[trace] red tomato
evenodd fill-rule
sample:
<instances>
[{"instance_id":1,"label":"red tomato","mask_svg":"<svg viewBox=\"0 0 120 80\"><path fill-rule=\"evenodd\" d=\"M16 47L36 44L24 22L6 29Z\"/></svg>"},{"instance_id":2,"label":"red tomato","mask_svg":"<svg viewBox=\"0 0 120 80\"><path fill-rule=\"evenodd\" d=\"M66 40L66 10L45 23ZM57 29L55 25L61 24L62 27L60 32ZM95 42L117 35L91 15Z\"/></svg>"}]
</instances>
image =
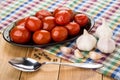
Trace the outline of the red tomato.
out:
<instances>
[{"instance_id":1,"label":"red tomato","mask_svg":"<svg viewBox=\"0 0 120 80\"><path fill-rule=\"evenodd\" d=\"M10 37L14 42L19 43L26 43L30 40L31 34L26 28L18 28L17 27L13 28L10 32Z\"/></svg>"},{"instance_id":2,"label":"red tomato","mask_svg":"<svg viewBox=\"0 0 120 80\"><path fill-rule=\"evenodd\" d=\"M56 24L55 23L55 18L51 16L47 16L49 17L45 17L43 20L43 29L49 31L50 31L54 28Z\"/></svg>"},{"instance_id":3,"label":"red tomato","mask_svg":"<svg viewBox=\"0 0 120 80\"><path fill-rule=\"evenodd\" d=\"M27 17L25 18L24 18L20 20L16 23L16 26L21 25L21 26L25 26L26 20L27 22L28 17Z\"/></svg>"},{"instance_id":4,"label":"red tomato","mask_svg":"<svg viewBox=\"0 0 120 80\"><path fill-rule=\"evenodd\" d=\"M37 12L36 12L35 16L39 18L40 19L42 19L47 16L52 16L51 12L50 12L46 10L41 10Z\"/></svg>"},{"instance_id":5,"label":"red tomato","mask_svg":"<svg viewBox=\"0 0 120 80\"><path fill-rule=\"evenodd\" d=\"M66 28L61 26L55 26L57 27L53 28L51 32L52 38L54 41L58 42L62 41L66 39L68 35L68 32Z\"/></svg>"},{"instance_id":6,"label":"red tomato","mask_svg":"<svg viewBox=\"0 0 120 80\"><path fill-rule=\"evenodd\" d=\"M53 13L54 15L59 12L59 11L64 10L68 11L71 15L72 16L75 14L73 12L70 8L66 7L59 7L61 8L56 8L54 12Z\"/></svg>"},{"instance_id":7,"label":"red tomato","mask_svg":"<svg viewBox=\"0 0 120 80\"><path fill-rule=\"evenodd\" d=\"M76 14L75 16L75 20L82 28L83 26L84 28L85 24L86 26L89 21L88 17L84 14Z\"/></svg>"},{"instance_id":8,"label":"red tomato","mask_svg":"<svg viewBox=\"0 0 120 80\"><path fill-rule=\"evenodd\" d=\"M55 14L55 20L57 24L61 25L65 25L69 23L71 19L71 16L69 12L64 10L63 11L59 11L59 12Z\"/></svg>"},{"instance_id":9,"label":"red tomato","mask_svg":"<svg viewBox=\"0 0 120 80\"><path fill-rule=\"evenodd\" d=\"M50 32L49 32L45 30L39 30L35 32L34 31L33 37L33 41L37 44L46 44L50 42L51 41L51 37Z\"/></svg>"},{"instance_id":10,"label":"red tomato","mask_svg":"<svg viewBox=\"0 0 120 80\"><path fill-rule=\"evenodd\" d=\"M32 16L30 18L29 16L26 22L26 25L25 26L29 31L34 32L42 28L42 21L36 17Z\"/></svg>"},{"instance_id":11,"label":"red tomato","mask_svg":"<svg viewBox=\"0 0 120 80\"><path fill-rule=\"evenodd\" d=\"M74 22L71 22L65 26L68 30L68 32L70 36L74 36L78 34L80 30L80 27L78 23Z\"/></svg>"}]
</instances>

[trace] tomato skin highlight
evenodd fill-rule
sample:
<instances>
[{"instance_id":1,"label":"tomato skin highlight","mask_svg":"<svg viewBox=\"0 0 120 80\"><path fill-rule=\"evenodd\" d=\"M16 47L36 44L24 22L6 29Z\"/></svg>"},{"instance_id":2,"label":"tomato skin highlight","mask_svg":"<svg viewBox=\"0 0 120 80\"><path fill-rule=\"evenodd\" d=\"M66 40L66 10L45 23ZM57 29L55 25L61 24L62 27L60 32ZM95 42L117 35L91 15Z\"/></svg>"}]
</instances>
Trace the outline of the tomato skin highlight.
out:
<instances>
[{"instance_id":1,"label":"tomato skin highlight","mask_svg":"<svg viewBox=\"0 0 120 80\"><path fill-rule=\"evenodd\" d=\"M78 23L75 22L71 22L65 26L68 30L69 35L72 36L76 36L80 31L80 27Z\"/></svg>"},{"instance_id":2,"label":"tomato skin highlight","mask_svg":"<svg viewBox=\"0 0 120 80\"><path fill-rule=\"evenodd\" d=\"M36 17L32 16L28 17L28 18L26 22L26 25L25 26L29 31L34 32L42 28L42 21Z\"/></svg>"},{"instance_id":3,"label":"tomato skin highlight","mask_svg":"<svg viewBox=\"0 0 120 80\"><path fill-rule=\"evenodd\" d=\"M45 17L42 21L43 21L43 28L42 29L49 31L50 31L55 27L56 23L55 22L55 18L51 16L47 16L49 17Z\"/></svg>"},{"instance_id":4,"label":"tomato skin highlight","mask_svg":"<svg viewBox=\"0 0 120 80\"><path fill-rule=\"evenodd\" d=\"M43 10L38 10L40 11L36 12L35 16L41 20L45 17L50 16L52 16L51 12L50 12L46 10L42 9Z\"/></svg>"},{"instance_id":5,"label":"tomato skin highlight","mask_svg":"<svg viewBox=\"0 0 120 80\"><path fill-rule=\"evenodd\" d=\"M12 40L13 41L16 43L21 43L22 44L26 43L30 41L31 35L30 31L29 31L25 28L14 27L10 32L10 37Z\"/></svg>"},{"instance_id":6,"label":"tomato skin highlight","mask_svg":"<svg viewBox=\"0 0 120 80\"><path fill-rule=\"evenodd\" d=\"M88 21L89 23L89 18L84 14L76 14L75 16L75 20L81 27L85 27L83 26L87 25Z\"/></svg>"},{"instance_id":7,"label":"tomato skin highlight","mask_svg":"<svg viewBox=\"0 0 120 80\"><path fill-rule=\"evenodd\" d=\"M33 38L34 43L41 45L42 44L46 44L50 42L51 41L51 37L50 32L49 32L45 30L39 30L35 32L34 31Z\"/></svg>"},{"instance_id":8,"label":"tomato skin highlight","mask_svg":"<svg viewBox=\"0 0 120 80\"><path fill-rule=\"evenodd\" d=\"M66 28L61 26L55 26L57 27L53 28L51 32L52 38L55 42L58 42L66 40L68 35L68 32Z\"/></svg>"},{"instance_id":9,"label":"tomato skin highlight","mask_svg":"<svg viewBox=\"0 0 120 80\"><path fill-rule=\"evenodd\" d=\"M59 12L55 14L55 20L58 25L65 25L69 23L71 19L71 16L69 12L67 11L59 11Z\"/></svg>"}]
</instances>

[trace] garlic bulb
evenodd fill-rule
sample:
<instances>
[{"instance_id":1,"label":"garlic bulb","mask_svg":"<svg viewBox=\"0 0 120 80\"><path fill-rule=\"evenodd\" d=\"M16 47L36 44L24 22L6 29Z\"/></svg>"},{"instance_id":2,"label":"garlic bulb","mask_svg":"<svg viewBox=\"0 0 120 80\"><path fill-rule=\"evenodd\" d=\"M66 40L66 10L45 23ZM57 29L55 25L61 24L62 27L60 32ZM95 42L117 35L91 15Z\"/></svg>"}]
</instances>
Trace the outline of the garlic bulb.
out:
<instances>
[{"instance_id":1,"label":"garlic bulb","mask_svg":"<svg viewBox=\"0 0 120 80\"><path fill-rule=\"evenodd\" d=\"M77 58L84 58L84 57L81 52L77 49L75 50L74 51L74 56Z\"/></svg>"},{"instance_id":2,"label":"garlic bulb","mask_svg":"<svg viewBox=\"0 0 120 80\"><path fill-rule=\"evenodd\" d=\"M102 58L103 56L104 58L104 55L100 53L92 51L90 52L89 53L89 57L94 60L98 60Z\"/></svg>"},{"instance_id":3,"label":"garlic bulb","mask_svg":"<svg viewBox=\"0 0 120 80\"><path fill-rule=\"evenodd\" d=\"M88 51L92 50L96 45L97 40L96 39L93 35L89 34L85 29L82 36L81 34L81 36L77 38L76 43L77 48L81 50Z\"/></svg>"},{"instance_id":4,"label":"garlic bulb","mask_svg":"<svg viewBox=\"0 0 120 80\"><path fill-rule=\"evenodd\" d=\"M72 50L71 48L62 46L61 48L60 46L60 51L64 54L69 54L73 51Z\"/></svg>"},{"instance_id":5,"label":"garlic bulb","mask_svg":"<svg viewBox=\"0 0 120 80\"><path fill-rule=\"evenodd\" d=\"M98 38L104 37L103 36L107 38L111 38L113 34L112 31L112 30L108 25L105 19L102 19L102 25L97 28L95 34Z\"/></svg>"},{"instance_id":6,"label":"garlic bulb","mask_svg":"<svg viewBox=\"0 0 120 80\"><path fill-rule=\"evenodd\" d=\"M102 52L107 53L112 53L115 49L115 45L116 45L114 40L110 38L103 37L99 39L97 44L97 48Z\"/></svg>"}]
</instances>

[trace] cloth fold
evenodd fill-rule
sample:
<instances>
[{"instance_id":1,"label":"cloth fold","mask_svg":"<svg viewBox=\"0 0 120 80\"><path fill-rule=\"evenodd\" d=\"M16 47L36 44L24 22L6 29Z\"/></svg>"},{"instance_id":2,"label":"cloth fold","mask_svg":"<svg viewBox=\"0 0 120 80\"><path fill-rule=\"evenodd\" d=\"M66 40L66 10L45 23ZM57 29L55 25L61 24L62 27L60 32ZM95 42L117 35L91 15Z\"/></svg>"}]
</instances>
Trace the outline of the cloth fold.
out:
<instances>
[{"instance_id":1,"label":"cloth fold","mask_svg":"<svg viewBox=\"0 0 120 80\"><path fill-rule=\"evenodd\" d=\"M120 8L119 10L120 2L117 0L103 0L105 1L99 0L51 0L45 0L47 1L41 0L33 0L23 1L25 0L18 1L12 0L9 0L5 1L0 1L0 30L1 32L12 22L27 16L35 14L35 12L41 9L46 9L50 11L52 11L56 8L58 7L65 6L70 8L75 11L78 11L83 12L91 16L95 20L95 24L93 29L92 29L91 33L94 33L97 27L99 27L101 24L101 18L105 18L109 24L108 24L113 31L113 37L112 37L116 42L117 46L114 52L110 54L106 55L107 56L99 61L99 62L105 65L103 68L97 69L97 73L98 72L111 77L117 80L120 80ZM70 42L63 44L60 45L60 44L53 46L44 48L45 51L49 52L49 53L65 59L74 62L92 62L93 60L89 58L83 59L76 59L74 56L70 55L66 55L59 52L59 47L62 46L67 46L73 48L75 47L75 41L71 41L73 42ZM87 56L87 53L89 52L83 52L84 55Z\"/></svg>"}]
</instances>

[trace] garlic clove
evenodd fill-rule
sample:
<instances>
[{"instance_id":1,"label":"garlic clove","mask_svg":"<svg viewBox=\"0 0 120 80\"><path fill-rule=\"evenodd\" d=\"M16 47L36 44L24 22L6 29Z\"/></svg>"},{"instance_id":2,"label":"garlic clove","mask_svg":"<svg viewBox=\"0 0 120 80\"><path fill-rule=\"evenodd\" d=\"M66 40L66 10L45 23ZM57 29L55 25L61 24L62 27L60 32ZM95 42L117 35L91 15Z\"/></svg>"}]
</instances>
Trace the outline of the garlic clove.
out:
<instances>
[{"instance_id":1,"label":"garlic clove","mask_svg":"<svg viewBox=\"0 0 120 80\"><path fill-rule=\"evenodd\" d=\"M97 40L96 39L95 37L87 32L87 30L84 30L83 35L81 35L81 36L77 38L76 43L77 48L81 50L88 51L92 50L96 45Z\"/></svg>"},{"instance_id":2,"label":"garlic clove","mask_svg":"<svg viewBox=\"0 0 120 80\"><path fill-rule=\"evenodd\" d=\"M75 50L74 51L74 56L77 58L84 58L83 54L77 49Z\"/></svg>"},{"instance_id":3,"label":"garlic clove","mask_svg":"<svg viewBox=\"0 0 120 80\"><path fill-rule=\"evenodd\" d=\"M102 58L103 56L104 58L104 55L100 53L94 51L90 51L92 52L89 52L89 57L94 60L98 60Z\"/></svg>"},{"instance_id":4,"label":"garlic clove","mask_svg":"<svg viewBox=\"0 0 120 80\"><path fill-rule=\"evenodd\" d=\"M72 52L72 48L62 46L61 45L60 50L63 54L70 54Z\"/></svg>"},{"instance_id":5,"label":"garlic clove","mask_svg":"<svg viewBox=\"0 0 120 80\"><path fill-rule=\"evenodd\" d=\"M115 49L116 45L114 40L110 38L103 37L98 40L97 47L101 52L106 53L112 53Z\"/></svg>"},{"instance_id":6,"label":"garlic clove","mask_svg":"<svg viewBox=\"0 0 120 80\"><path fill-rule=\"evenodd\" d=\"M108 24L104 18L102 18L102 25L97 28L95 34L98 38L104 37L103 36L107 38L111 38L113 34L112 31L112 30L108 25Z\"/></svg>"}]
</instances>

